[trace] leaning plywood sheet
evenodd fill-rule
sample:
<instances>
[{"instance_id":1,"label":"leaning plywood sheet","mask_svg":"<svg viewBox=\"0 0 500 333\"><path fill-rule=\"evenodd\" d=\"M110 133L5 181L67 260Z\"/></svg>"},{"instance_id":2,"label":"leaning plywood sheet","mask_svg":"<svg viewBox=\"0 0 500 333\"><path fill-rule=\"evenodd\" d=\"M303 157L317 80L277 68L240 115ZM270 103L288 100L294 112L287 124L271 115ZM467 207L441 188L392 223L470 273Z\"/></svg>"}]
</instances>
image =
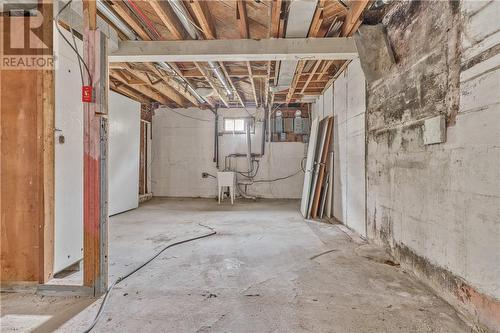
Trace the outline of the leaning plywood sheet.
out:
<instances>
[{"instance_id":1,"label":"leaning plywood sheet","mask_svg":"<svg viewBox=\"0 0 500 333\"><path fill-rule=\"evenodd\" d=\"M316 193L315 191L317 186L318 180L320 162L322 157L322 153L324 148L325 140L327 132L328 119L323 119L320 123L320 133L318 137L318 142L316 147L313 172L310 192L310 196L308 205L307 218L310 218L313 207L314 198Z\"/></svg>"},{"instance_id":2,"label":"leaning plywood sheet","mask_svg":"<svg viewBox=\"0 0 500 333\"><path fill-rule=\"evenodd\" d=\"M327 161L328 153L330 145L331 139L331 134L333 123L333 118L329 116L325 122L325 134L322 145L322 149L319 153L318 166L318 175L317 173L318 180L315 185L314 193L312 201L312 205L311 214L312 218L316 218L318 214L319 204L320 206L320 200L324 178L325 172L325 168Z\"/></svg>"},{"instance_id":3,"label":"leaning plywood sheet","mask_svg":"<svg viewBox=\"0 0 500 333\"><path fill-rule=\"evenodd\" d=\"M311 128L308 148L307 155L306 166L304 178L302 198L301 203L301 212L304 217L307 217L307 209L308 211L310 193L312 176L314 164L314 159L315 155L317 138L318 134L318 128L319 122L317 118L312 121Z\"/></svg>"}]
</instances>

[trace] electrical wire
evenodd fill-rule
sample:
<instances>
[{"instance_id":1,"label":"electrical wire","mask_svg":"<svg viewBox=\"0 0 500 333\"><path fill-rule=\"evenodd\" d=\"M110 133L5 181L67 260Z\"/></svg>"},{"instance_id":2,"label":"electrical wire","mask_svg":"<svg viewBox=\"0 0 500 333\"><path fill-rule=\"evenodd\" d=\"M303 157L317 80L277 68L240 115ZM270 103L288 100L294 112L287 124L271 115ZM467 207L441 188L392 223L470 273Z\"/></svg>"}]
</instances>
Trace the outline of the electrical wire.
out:
<instances>
[{"instance_id":1,"label":"electrical wire","mask_svg":"<svg viewBox=\"0 0 500 333\"><path fill-rule=\"evenodd\" d=\"M303 170L301 167L301 169L294 173L290 175L278 178L267 180L256 180L252 182L254 183L269 183L278 181L287 179L292 177L304 171Z\"/></svg>"},{"instance_id":2,"label":"electrical wire","mask_svg":"<svg viewBox=\"0 0 500 333\"><path fill-rule=\"evenodd\" d=\"M165 251L168 249L178 245L209 237L217 234L214 228L200 223L197 224L212 231L207 234L199 236L176 242L166 246L142 264L137 267L126 274L120 277L111 284L105 292L103 300L93 321L88 328L83 331L83 333L87 333L91 331L95 326L98 322L102 314L107 301L112 290L115 286L135 273L150 263Z\"/></svg>"},{"instance_id":3,"label":"electrical wire","mask_svg":"<svg viewBox=\"0 0 500 333\"><path fill-rule=\"evenodd\" d=\"M79 53L79 52L71 43L62 32L59 27L59 17L64 10L71 4L73 0L69 0L59 11L54 19L56 24L55 23L56 28L61 36L75 53L78 58L83 64L85 68L88 75L89 81L89 85L93 87L93 81L92 76L88 67L83 58Z\"/></svg>"},{"instance_id":4,"label":"electrical wire","mask_svg":"<svg viewBox=\"0 0 500 333\"><path fill-rule=\"evenodd\" d=\"M77 56L78 62L80 75L81 79L81 83L83 87L84 84L84 80L82 66L81 61ZM74 30L71 26L70 29L70 30L74 47L78 50L75 37Z\"/></svg>"},{"instance_id":5,"label":"electrical wire","mask_svg":"<svg viewBox=\"0 0 500 333\"><path fill-rule=\"evenodd\" d=\"M208 119L204 119L191 116L183 114L172 109L170 109L170 111L184 117L195 120L199 121L208 122L212 122L212 120Z\"/></svg>"}]
</instances>

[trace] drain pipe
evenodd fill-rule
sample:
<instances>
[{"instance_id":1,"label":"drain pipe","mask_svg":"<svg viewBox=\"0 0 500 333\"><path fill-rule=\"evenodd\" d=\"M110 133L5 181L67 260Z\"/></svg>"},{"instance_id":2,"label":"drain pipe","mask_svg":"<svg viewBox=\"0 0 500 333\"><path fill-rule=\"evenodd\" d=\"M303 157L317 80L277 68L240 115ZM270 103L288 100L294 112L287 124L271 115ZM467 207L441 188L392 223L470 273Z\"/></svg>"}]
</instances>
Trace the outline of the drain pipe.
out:
<instances>
[{"instance_id":1,"label":"drain pipe","mask_svg":"<svg viewBox=\"0 0 500 333\"><path fill-rule=\"evenodd\" d=\"M246 123L246 134L247 150L247 154L248 172L249 177L253 171L253 167L251 149L251 127L250 118L248 118L245 123Z\"/></svg>"}]
</instances>

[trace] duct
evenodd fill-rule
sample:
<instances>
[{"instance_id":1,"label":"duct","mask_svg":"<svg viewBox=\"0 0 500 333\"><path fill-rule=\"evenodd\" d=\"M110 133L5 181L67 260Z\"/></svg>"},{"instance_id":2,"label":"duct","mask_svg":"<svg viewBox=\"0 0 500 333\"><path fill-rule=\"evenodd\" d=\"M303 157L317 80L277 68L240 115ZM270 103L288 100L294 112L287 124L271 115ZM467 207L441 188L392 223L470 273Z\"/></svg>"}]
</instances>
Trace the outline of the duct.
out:
<instances>
[{"instance_id":1,"label":"duct","mask_svg":"<svg viewBox=\"0 0 500 333\"><path fill-rule=\"evenodd\" d=\"M219 65L214 62L208 62L209 66L215 74L216 76L222 84L228 95L228 96L232 96L234 94L233 93L226 78L218 66Z\"/></svg>"},{"instance_id":2,"label":"duct","mask_svg":"<svg viewBox=\"0 0 500 333\"><path fill-rule=\"evenodd\" d=\"M286 30L285 37L290 38L302 38L307 37L308 33L317 5L317 0L303 0L299 1L291 1L289 7L289 11ZM278 86L287 88L291 86L294 76L298 61L282 61L279 69Z\"/></svg>"},{"instance_id":3,"label":"duct","mask_svg":"<svg viewBox=\"0 0 500 333\"><path fill-rule=\"evenodd\" d=\"M198 32L189 21L189 14L186 9L182 1L183 0L170 0L169 2L182 24L192 39L197 39L198 35Z\"/></svg>"},{"instance_id":4,"label":"duct","mask_svg":"<svg viewBox=\"0 0 500 333\"><path fill-rule=\"evenodd\" d=\"M170 3L174 11L178 17L184 27L190 36L194 39L201 39L200 32L196 29L191 21L190 15L181 0L172 0ZM229 97L233 96L233 92L227 79L220 69L218 64L215 62L208 62L210 68L214 73L218 80L221 82Z\"/></svg>"},{"instance_id":5,"label":"duct","mask_svg":"<svg viewBox=\"0 0 500 333\"><path fill-rule=\"evenodd\" d=\"M136 40L139 38L138 37L132 29L131 29L118 17L116 15L102 0L98 0L97 3L97 9L104 15L120 30L131 40Z\"/></svg>"},{"instance_id":6,"label":"duct","mask_svg":"<svg viewBox=\"0 0 500 333\"><path fill-rule=\"evenodd\" d=\"M247 150L247 154L248 172L249 176L253 171L252 155L251 150L251 120L252 119L248 118L245 123L246 127L246 136Z\"/></svg>"},{"instance_id":7,"label":"duct","mask_svg":"<svg viewBox=\"0 0 500 333\"><path fill-rule=\"evenodd\" d=\"M200 103L204 103L205 101L191 85L175 71L175 69L171 67L168 63L164 62L158 62L160 63L155 63L166 71L172 74L175 80L176 80L180 83L187 86L187 88L191 94L195 96L195 97Z\"/></svg>"},{"instance_id":8,"label":"duct","mask_svg":"<svg viewBox=\"0 0 500 333\"><path fill-rule=\"evenodd\" d=\"M123 21L112 12L102 0L97 0L97 6L100 12L104 15L127 35L130 39L139 39L139 37L131 30L128 27ZM204 103L205 101L196 91L187 80L186 80L171 66L168 63L163 62L159 63L155 63L166 71L173 74L174 79L181 84L186 86L190 93L195 96L195 97L199 103ZM131 8L132 12L136 12L134 8ZM142 21L140 17L137 18Z\"/></svg>"}]
</instances>

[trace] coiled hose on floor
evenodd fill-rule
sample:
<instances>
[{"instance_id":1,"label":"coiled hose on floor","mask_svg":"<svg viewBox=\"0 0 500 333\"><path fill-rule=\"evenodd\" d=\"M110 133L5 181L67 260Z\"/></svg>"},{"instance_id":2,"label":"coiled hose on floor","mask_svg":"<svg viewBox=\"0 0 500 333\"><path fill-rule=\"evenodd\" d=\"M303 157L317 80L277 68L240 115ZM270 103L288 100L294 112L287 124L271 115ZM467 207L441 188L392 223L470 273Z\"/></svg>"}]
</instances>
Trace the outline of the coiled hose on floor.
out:
<instances>
[{"instance_id":1,"label":"coiled hose on floor","mask_svg":"<svg viewBox=\"0 0 500 333\"><path fill-rule=\"evenodd\" d=\"M111 284L105 292L103 300L93 321L88 328L82 332L86 333L90 332L95 326L98 322L111 292L114 287L118 284L132 275L147 265L155 259L166 250L175 246L216 235L218 233L212 227L199 223L199 225L212 231L207 234L184 240L173 243L168 245L163 248L149 259L139 266L135 268L126 274L120 277Z\"/></svg>"}]
</instances>

